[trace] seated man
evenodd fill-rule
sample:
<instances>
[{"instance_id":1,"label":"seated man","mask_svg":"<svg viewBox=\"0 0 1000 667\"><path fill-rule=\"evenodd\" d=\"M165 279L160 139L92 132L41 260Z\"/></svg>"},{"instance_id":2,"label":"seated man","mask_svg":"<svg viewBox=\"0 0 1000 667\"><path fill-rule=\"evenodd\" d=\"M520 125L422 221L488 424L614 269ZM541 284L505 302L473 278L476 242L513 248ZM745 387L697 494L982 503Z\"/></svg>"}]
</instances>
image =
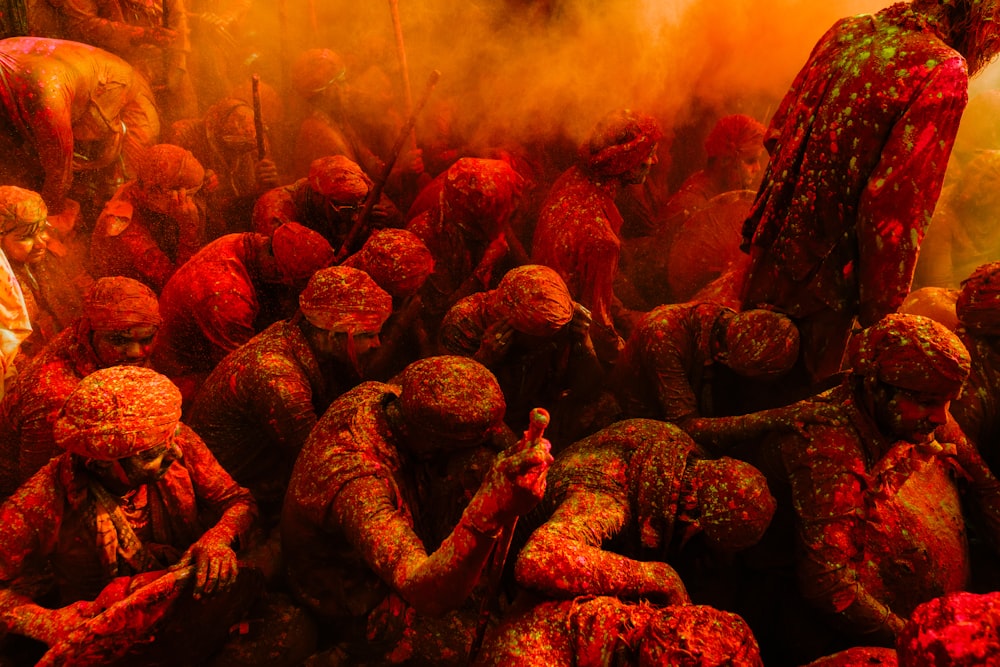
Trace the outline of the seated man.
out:
<instances>
[{"instance_id":1,"label":"seated man","mask_svg":"<svg viewBox=\"0 0 1000 667\"><path fill-rule=\"evenodd\" d=\"M340 396L324 414L306 442L293 471L281 518L282 543L290 588L296 597L329 626L327 637L347 654L348 664L401 662L410 659L419 664L464 665L479 612L469 599L500 532L533 507L544 492L546 470L551 460L543 441L518 444L495 455L484 444L501 428L505 405L497 381L484 366L463 357L443 356L424 359L409 365L399 377L399 385L366 382Z\"/></svg>"},{"instance_id":2,"label":"seated man","mask_svg":"<svg viewBox=\"0 0 1000 667\"><path fill-rule=\"evenodd\" d=\"M332 400L365 378L365 361L378 346L379 331L392 310L391 297L362 271L345 267L328 267L315 273L299 297L299 310L292 318L277 322L223 359L208 377L194 399L186 421L200 435L223 467L242 485L251 490L269 524L277 522L291 470L305 440Z\"/></svg>"},{"instance_id":3,"label":"seated man","mask_svg":"<svg viewBox=\"0 0 1000 667\"><path fill-rule=\"evenodd\" d=\"M666 422L634 419L618 422L562 451L550 470L548 488L531 534L516 560L515 577L521 587L548 597L569 598L588 595L613 596L633 601L646 600L663 604L690 603L684 580L666 560L679 557L683 546L698 544L703 554L734 553L756 544L767 528L776 506L763 475L751 465L726 457L714 460L680 429ZM525 525L518 529L530 533L532 526Z\"/></svg>"},{"instance_id":4,"label":"seated man","mask_svg":"<svg viewBox=\"0 0 1000 667\"><path fill-rule=\"evenodd\" d=\"M250 604L257 579L253 570L241 571L233 548L252 525L256 507L250 495L225 473L192 430L180 423L181 395L168 379L147 368L119 366L96 371L81 382L67 399L55 423L55 438L63 453L39 470L0 509L5 538L0 545L0 616L4 630L41 640L51 647L51 664L98 664L148 664L135 655L159 650L174 661L151 664L193 664L226 639L231 625ZM39 561L49 564L56 583L54 607L43 606L43 598L29 597L20 586L20 577Z\"/></svg>"},{"instance_id":5,"label":"seated man","mask_svg":"<svg viewBox=\"0 0 1000 667\"><path fill-rule=\"evenodd\" d=\"M67 397L83 378L99 369L120 365L148 365L161 320L156 296L148 286L123 276L97 279L85 299L83 316L60 333L18 373L0 404L0 497L5 498L60 451L56 446L52 430L55 417Z\"/></svg>"},{"instance_id":6,"label":"seated man","mask_svg":"<svg viewBox=\"0 0 1000 667\"><path fill-rule=\"evenodd\" d=\"M797 406L802 413L822 407L841 413L831 424L805 424L797 431L777 434L774 443L781 468L774 486L791 496L779 506L792 511L789 534L773 532L787 555L794 553L800 599L819 612L818 626L835 632L843 642L892 645L913 610L924 601L968 586L970 567L966 522L976 517L985 538L997 544L1000 484L951 418L948 409L969 374L969 355L959 339L942 324L921 316L892 314L855 337L849 350L850 371L844 374L840 385ZM978 510L979 514L964 514L963 504ZM787 636L787 627L776 627L777 637ZM787 585L774 595L787 596Z\"/></svg>"},{"instance_id":7,"label":"seated man","mask_svg":"<svg viewBox=\"0 0 1000 667\"><path fill-rule=\"evenodd\" d=\"M91 237L90 255L94 276L125 276L144 282L159 294L173 273L199 250L205 242L205 221L204 202L195 198L202 186L205 173L202 166L188 150L168 144L158 144L144 151L135 179L123 185L107 203L98 219Z\"/></svg>"},{"instance_id":8,"label":"seated man","mask_svg":"<svg viewBox=\"0 0 1000 667\"><path fill-rule=\"evenodd\" d=\"M164 323L153 365L177 384L188 402L211 371L223 358L269 325L294 314L299 294L315 271L330 265L333 260L333 249L319 234L296 223L289 223L276 230L273 236L250 233L225 235L207 245L178 270L165 287L160 300Z\"/></svg>"},{"instance_id":9,"label":"seated man","mask_svg":"<svg viewBox=\"0 0 1000 667\"><path fill-rule=\"evenodd\" d=\"M507 406L507 424L516 431L527 428L526 418L533 406L546 406L554 417L549 432L560 434L552 440L568 443L581 437L580 424L583 408L598 397L603 371L589 337L590 315L584 308L572 300L564 282L553 269L539 265L524 265L511 270L504 275L496 289L470 295L454 305L442 321L439 342L444 353L471 357L488 367L496 376L504 393Z\"/></svg>"},{"instance_id":10,"label":"seated man","mask_svg":"<svg viewBox=\"0 0 1000 667\"><path fill-rule=\"evenodd\" d=\"M784 407L751 414L738 414L746 397L735 381L751 379L771 379L792 368L798 353L798 333L793 323L783 315L762 310L737 312L716 303L690 303L658 306L641 319L627 342L615 369L611 385L625 416L660 419L676 423L702 445L723 448L760 436L774 428L795 426L787 420Z\"/></svg>"}]
</instances>

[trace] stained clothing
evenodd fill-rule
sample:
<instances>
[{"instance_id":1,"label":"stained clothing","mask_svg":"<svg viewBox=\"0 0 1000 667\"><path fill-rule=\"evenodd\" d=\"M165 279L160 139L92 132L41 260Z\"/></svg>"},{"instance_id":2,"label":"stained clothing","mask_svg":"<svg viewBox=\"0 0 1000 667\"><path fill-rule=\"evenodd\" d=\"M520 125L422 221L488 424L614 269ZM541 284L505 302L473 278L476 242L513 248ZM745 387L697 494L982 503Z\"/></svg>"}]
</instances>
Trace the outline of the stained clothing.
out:
<instances>
[{"instance_id":1,"label":"stained clothing","mask_svg":"<svg viewBox=\"0 0 1000 667\"><path fill-rule=\"evenodd\" d=\"M713 404L711 377L715 364L712 353L712 337L715 324L722 314L731 311L723 306L712 303L689 303L658 306L643 317L627 341L613 373L612 386L624 414L629 417L643 417L675 422L687 417L708 417L719 416Z\"/></svg>"},{"instance_id":2,"label":"stained clothing","mask_svg":"<svg viewBox=\"0 0 1000 667\"><path fill-rule=\"evenodd\" d=\"M159 119L149 86L125 61L96 47L68 41L24 37L0 41L0 122L4 153L9 156L0 166L0 176L5 183L20 183L41 193L51 215L62 213L65 199L71 187L74 171L106 165L123 153L126 169L133 167L143 147L153 144L160 131ZM95 154L81 155L85 150L74 141L73 127L88 116L103 124L107 133ZM122 141L122 147L116 149L115 141Z\"/></svg>"},{"instance_id":3,"label":"stained clothing","mask_svg":"<svg viewBox=\"0 0 1000 667\"><path fill-rule=\"evenodd\" d=\"M20 352L26 360L39 353L47 343L83 314L83 288L92 280L83 272L72 276L72 266L68 265L65 259L47 251L43 258L37 263L13 264L14 273L21 287L32 326L32 334L21 344Z\"/></svg>"},{"instance_id":4,"label":"stained clothing","mask_svg":"<svg viewBox=\"0 0 1000 667\"><path fill-rule=\"evenodd\" d=\"M600 180L575 165L562 174L552 187L542 206L532 244L531 261L554 268L564 280L573 299L590 310L593 317L592 337L599 350L604 348L600 343L609 341L617 345L617 334L613 316L617 306L613 288L621 251L620 231L623 221L614 201L621 184L616 179Z\"/></svg>"},{"instance_id":5,"label":"stained clothing","mask_svg":"<svg viewBox=\"0 0 1000 667\"><path fill-rule=\"evenodd\" d=\"M15 361L22 343L32 332L30 316L22 288L6 255L0 251L0 399L4 394L6 385L15 372Z\"/></svg>"},{"instance_id":6,"label":"stained clothing","mask_svg":"<svg viewBox=\"0 0 1000 667\"><path fill-rule=\"evenodd\" d=\"M891 442L879 430L872 417L862 410L851 386L845 383L805 403L802 410L810 410L809 403L829 409L839 406L842 416L835 425L807 424L804 435L784 433L778 439L783 470L790 488L798 553L797 569L802 596L827 615L832 615L848 632L863 633L881 630L891 613L905 620L919 603L967 586L970 562L960 491L969 490L970 499L983 510L991 536L995 531L1000 485L988 474L985 464L952 421L936 430L936 443L917 445L903 441Z\"/></svg>"},{"instance_id":7,"label":"stained clothing","mask_svg":"<svg viewBox=\"0 0 1000 667\"><path fill-rule=\"evenodd\" d=\"M0 496L6 497L51 459L61 453L54 440L53 425L55 418L66 399L84 377L99 369L101 365L90 343L91 329L88 320L78 320L55 337L48 346L26 364L8 388L0 407Z\"/></svg>"},{"instance_id":8,"label":"stained clothing","mask_svg":"<svg viewBox=\"0 0 1000 667\"><path fill-rule=\"evenodd\" d=\"M342 378L323 373L317 360L297 324L282 321L274 324L229 355L213 370L193 400L186 422L200 435L219 462L241 485L248 488L263 509L279 511L295 460L307 437L334 395L340 393Z\"/></svg>"},{"instance_id":9,"label":"stained clothing","mask_svg":"<svg viewBox=\"0 0 1000 667\"><path fill-rule=\"evenodd\" d=\"M764 141L771 159L744 229L744 242L750 246L751 265L742 296L744 309L766 306L805 322L823 317L816 331L803 324L803 359L814 362L816 379L836 373L854 316L868 327L901 304L909 289L920 244L939 196L949 156L967 99L968 72L964 58L942 41L932 26L908 5L900 2L874 14L841 19L820 40L776 112Z\"/></svg>"},{"instance_id":10,"label":"stained clothing","mask_svg":"<svg viewBox=\"0 0 1000 667\"><path fill-rule=\"evenodd\" d=\"M174 563L187 548L209 530L229 544L248 531L255 513L255 504L248 491L238 486L213 458L201 440L188 427L181 425L174 440L183 456L171 464L163 478L156 483L144 485L125 497L121 503L108 504L109 495L90 477L71 454L64 453L40 469L0 508L4 531L0 546L0 581L8 584L17 578L27 559L36 556L50 559L63 604L85 599L92 600L113 578L166 567ZM123 515L145 548L128 554L128 540L114 524Z\"/></svg>"},{"instance_id":11,"label":"stained clothing","mask_svg":"<svg viewBox=\"0 0 1000 667\"><path fill-rule=\"evenodd\" d=\"M172 275L201 248L204 242L205 215L203 207L199 206L197 220L185 221L143 207L141 185L133 181L122 186L105 206L92 233L90 250L91 272L95 277L110 276L124 276L142 282L159 294Z\"/></svg>"},{"instance_id":12,"label":"stained clothing","mask_svg":"<svg viewBox=\"0 0 1000 667\"><path fill-rule=\"evenodd\" d=\"M972 368L961 395L951 403L950 411L962 430L976 446L994 473L1000 471L1000 402L1000 391L1000 356L992 343L993 339L976 337L963 330L959 330L959 335L969 352L972 360Z\"/></svg>"},{"instance_id":13,"label":"stained clothing","mask_svg":"<svg viewBox=\"0 0 1000 667\"><path fill-rule=\"evenodd\" d=\"M457 524L466 503L481 480L475 478L487 469L493 453L476 448L456 457L460 465L422 462L405 455L388 424L383 405L399 396L400 387L368 381L341 395L321 418L301 452L290 481L281 519L282 545L290 589L299 601L321 616L332 620L357 661L368 659L384 660L400 642L406 625L414 625L409 640L417 652L432 651L431 645L452 646L450 657L431 664L462 664L471 642L475 604L432 620L415 613L393 590L396 572L409 552L431 553ZM390 521L389 531L377 544L357 531L372 520L381 524ZM438 621L437 637L426 632L426 625ZM471 458L484 453L489 457L479 464L470 463ZM357 498L359 482L365 493Z\"/></svg>"}]
</instances>

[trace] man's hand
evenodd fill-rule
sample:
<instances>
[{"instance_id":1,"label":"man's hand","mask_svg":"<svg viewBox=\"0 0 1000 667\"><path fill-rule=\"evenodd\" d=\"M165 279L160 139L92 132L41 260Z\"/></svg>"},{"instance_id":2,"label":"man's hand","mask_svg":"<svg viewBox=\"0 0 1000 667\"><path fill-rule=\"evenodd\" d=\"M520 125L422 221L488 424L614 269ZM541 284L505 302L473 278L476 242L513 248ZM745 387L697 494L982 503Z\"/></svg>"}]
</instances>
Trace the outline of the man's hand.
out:
<instances>
[{"instance_id":1,"label":"man's hand","mask_svg":"<svg viewBox=\"0 0 1000 667\"><path fill-rule=\"evenodd\" d=\"M264 192L273 189L279 185L279 176L276 163L271 158L265 158L258 161L255 168L256 178L256 184L258 192Z\"/></svg>"},{"instance_id":2,"label":"man's hand","mask_svg":"<svg viewBox=\"0 0 1000 667\"><path fill-rule=\"evenodd\" d=\"M505 526L513 524L515 520L535 507L545 493L547 471L554 459L549 452L551 443L542 438L537 442L520 442L506 449L497 456L483 483L465 511L464 517L472 527L480 533L495 535Z\"/></svg>"},{"instance_id":3,"label":"man's hand","mask_svg":"<svg viewBox=\"0 0 1000 667\"><path fill-rule=\"evenodd\" d=\"M210 594L214 592L225 592L236 580L239 568L236 554L229 546L211 538L203 538L192 545L172 569L179 569L195 563L196 570L193 595L194 599L200 599L203 594Z\"/></svg>"},{"instance_id":4,"label":"man's hand","mask_svg":"<svg viewBox=\"0 0 1000 667\"><path fill-rule=\"evenodd\" d=\"M152 27L141 28L133 35L131 41L135 44L150 44L159 48L165 49L171 46L177 38L177 32L171 29L165 28L161 26L150 26Z\"/></svg>"}]
</instances>

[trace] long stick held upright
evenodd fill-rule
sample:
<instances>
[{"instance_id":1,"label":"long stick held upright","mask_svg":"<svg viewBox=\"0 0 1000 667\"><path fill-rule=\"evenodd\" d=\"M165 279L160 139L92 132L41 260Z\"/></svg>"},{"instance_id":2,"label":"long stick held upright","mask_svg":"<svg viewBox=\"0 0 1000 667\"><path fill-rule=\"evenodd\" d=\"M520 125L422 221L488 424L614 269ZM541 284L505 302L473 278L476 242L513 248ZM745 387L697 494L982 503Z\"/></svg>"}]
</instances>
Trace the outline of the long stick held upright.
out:
<instances>
[{"instance_id":1,"label":"long stick held upright","mask_svg":"<svg viewBox=\"0 0 1000 667\"><path fill-rule=\"evenodd\" d=\"M407 59L399 10L398 0L389 0L389 4L392 17L398 56L404 87L405 110L407 117L413 115L413 101ZM410 137L411 149L416 149L416 141L415 132L411 130Z\"/></svg>"},{"instance_id":2,"label":"long stick held upright","mask_svg":"<svg viewBox=\"0 0 1000 667\"><path fill-rule=\"evenodd\" d=\"M252 75L252 97L257 153L258 160L263 160L266 152L264 136L264 124L262 114L260 91L260 76L256 73Z\"/></svg>"}]
</instances>

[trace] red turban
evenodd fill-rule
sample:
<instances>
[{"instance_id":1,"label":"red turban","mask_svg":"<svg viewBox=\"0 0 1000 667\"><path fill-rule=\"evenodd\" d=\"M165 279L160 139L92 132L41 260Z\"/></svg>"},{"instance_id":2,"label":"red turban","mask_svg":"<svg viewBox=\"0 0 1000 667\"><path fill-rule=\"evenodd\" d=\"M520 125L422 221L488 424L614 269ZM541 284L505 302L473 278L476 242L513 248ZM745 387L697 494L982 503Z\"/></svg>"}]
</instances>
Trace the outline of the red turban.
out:
<instances>
[{"instance_id":1,"label":"red turban","mask_svg":"<svg viewBox=\"0 0 1000 667\"><path fill-rule=\"evenodd\" d=\"M92 331L121 331L135 327L160 326L161 320L157 295L146 285L133 279L120 276L98 278L87 294L84 304L84 315Z\"/></svg>"},{"instance_id":2,"label":"red turban","mask_svg":"<svg viewBox=\"0 0 1000 667\"><path fill-rule=\"evenodd\" d=\"M496 225L506 220L517 207L526 182L506 161L478 158L460 158L446 172L442 198L451 211L459 214L456 224L468 224L472 222L482 225L485 236L491 237L500 230Z\"/></svg>"},{"instance_id":3,"label":"red turban","mask_svg":"<svg viewBox=\"0 0 1000 667\"><path fill-rule=\"evenodd\" d=\"M68 397L55 423L54 434L57 444L66 451L91 459L115 460L141 453L169 440L180 424L182 395L175 385L166 377L150 369L130 366L115 366L94 372L83 379Z\"/></svg>"},{"instance_id":4,"label":"red turban","mask_svg":"<svg viewBox=\"0 0 1000 667\"><path fill-rule=\"evenodd\" d=\"M243 100L231 98L227 98L214 103L206 112L204 121L206 134L212 146L224 145L231 149L241 149L248 152L256 148L256 131L254 115L252 106Z\"/></svg>"},{"instance_id":5,"label":"red turban","mask_svg":"<svg viewBox=\"0 0 1000 667\"><path fill-rule=\"evenodd\" d=\"M756 377L764 375L782 373L790 369L797 360L799 349L799 332L793 322L785 315L761 309L738 312L732 316L726 330L726 354L720 360L738 374L748 377Z\"/></svg>"},{"instance_id":6,"label":"red turban","mask_svg":"<svg viewBox=\"0 0 1000 667\"><path fill-rule=\"evenodd\" d=\"M738 157L744 153L756 153L764 150L763 141L766 129L763 125L751 117L740 114L721 117L717 122L709 134L705 142L704 147L708 157Z\"/></svg>"},{"instance_id":7,"label":"red turban","mask_svg":"<svg viewBox=\"0 0 1000 667\"><path fill-rule=\"evenodd\" d=\"M751 629L744 619L737 614L705 605L677 605L664 608L649 620L633 640L639 647L638 664L643 667L658 665L669 665L673 667L713 667L727 665L759 666L763 665L758 644Z\"/></svg>"},{"instance_id":8,"label":"red turban","mask_svg":"<svg viewBox=\"0 0 1000 667\"><path fill-rule=\"evenodd\" d=\"M501 422L506 409L504 396L494 375L483 365L469 358L457 356L437 356L419 360L406 367L400 377L400 409L407 422L416 425L421 431L430 433L448 441L479 442Z\"/></svg>"},{"instance_id":9,"label":"red turban","mask_svg":"<svg viewBox=\"0 0 1000 667\"><path fill-rule=\"evenodd\" d=\"M337 82L345 80L346 70L343 60L333 50L322 48L308 49L298 56L292 65L290 75L292 86L298 94L307 100Z\"/></svg>"},{"instance_id":10,"label":"red turban","mask_svg":"<svg viewBox=\"0 0 1000 667\"><path fill-rule=\"evenodd\" d=\"M39 227L46 221L48 213L47 208L40 194L17 186L5 185L0 187L0 235L5 235L19 228Z\"/></svg>"},{"instance_id":11,"label":"red turban","mask_svg":"<svg viewBox=\"0 0 1000 667\"><path fill-rule=\"evenodd\" d=\"M336 266L321 269L314 273L299 297L299 305L304 317L313 325L323 330L353 334L363 332L379 332L392 310L391 296L383 290L363 271L348 267Z\"/></svg>"},{"instance_id":12,"label":"red turban","mask_svg":"<svg viewBox=\"0 0 1000 667\"><path fill-rule=\"evenodd\" d=\"M723 457L718 459L699 459L694 462L695 470L692 480L697 499L693 514L708 543L719 551L734 552L749 548L759 541L770 524L776 509L776 502L769 489L764 475L752 465L729 457Z\"/></svg>"},{"instance_id":13,"label":"red turban","mask_svg":"<svg viewBox=\"0 0 1000 667\"><path fill-rule=\"evenodd\" d=\"M308 178L309 187L315 192L325 198L338 203L356 203L364 200L373 184L357 163L342 155L320 157L311 163Z\"/></svg>"},{"instance_id":14,"label":"red turban","mask_svg":"<svg viewBox=\"0 0 1000 667\"><path fill-rule=\"evenodd\" d=\"M201 187L204 179L204 168L191 152L179 146L168 144L157 144L146 149L143 153L137 169L137 180L145 186L157 186L167 190L181 187L192 190Z\"/></svg>"},{"instance_id":15,"label":"red turban","mask_svg":"<svg viewBox=\"0 0 1000 667\"><path fill-rule=\"evenodd\" d=\"M495 291L498 314L509 322L515 330L529 335L541 337L552 336L572 320L574 305L566 286L557 272L548 267L540 265L524 265L511 270L503 277Z\"/></svg>"},{"instance_id":16,"label":"red turban","mask_svg":"<svg viewBox=\"0 0 1000 667\"><path fill-rule=\"evenodd\" d=\"M849 358L853 374L876 379L887 384L907 390L941 396L953 396L958 394L970 371L969 353L956 335L939 322L918 315L890 314L852 339L849 348Z\"/></svg>"},{"instance_id":17,"label":"red turban","mask_svg":"<svg viewBox=\"0 0 1000 667\"><path fill-rule=\"evenodd\" d=\"M422 240L410 231L392 228L374 230L362 248L344 261L341 265L359 269L366 272L379 286L394 297L404 297L414 294L423 284L434 268L433 257Z\"/></svg>"},{"instance_id":18,"label":"red turban","mask_svg":"<svg viewBox=\"0 0 1000 667\"><path fill-rule=\"evenodd\" d=\"M963 283L955 307L959 322L968 332L975 336L1000 336L1000 262L991 262L978 267Z\"/></svg>"},{"instance_id":19,"label":"red turban","mask_svg":"<svg viewBox=\"0 0 1000 667\"><path fill-rule=\"evenodd\" d=\"M923 667L928 664L952 667L972 667L1000 664L1000 593L975 594L968 592L954 592L923 603L914 610L896 643L899 667Z\"/></svg>"},{"instance_id":20,"label":"red turban","mask_svg":"<svg viewBox=\"0 0 1000 667\"><path fill-rule=\"evenodd\" d=\"M649 158L655 146L663 135L658 123L653 117L626 109L613 112L604 117L595 127L588 142L581 147L580 154L581 159L588 169L595 174L606 177L617 176L630 171Z\"/></svg>"},{"instance_id":21,"label":"red turban","mask_svg":"<svg viewBox=\"0 0 1000 667\"><path fill-rule=\"evenodd\" d=\"M319 269L330 266L334 260L335 252L326 239L319 233L295 222L288 222L279 226L272 234L272 251L284 282L290 285L300 284L308 279Z\"/></svg>"}]
</instances>

